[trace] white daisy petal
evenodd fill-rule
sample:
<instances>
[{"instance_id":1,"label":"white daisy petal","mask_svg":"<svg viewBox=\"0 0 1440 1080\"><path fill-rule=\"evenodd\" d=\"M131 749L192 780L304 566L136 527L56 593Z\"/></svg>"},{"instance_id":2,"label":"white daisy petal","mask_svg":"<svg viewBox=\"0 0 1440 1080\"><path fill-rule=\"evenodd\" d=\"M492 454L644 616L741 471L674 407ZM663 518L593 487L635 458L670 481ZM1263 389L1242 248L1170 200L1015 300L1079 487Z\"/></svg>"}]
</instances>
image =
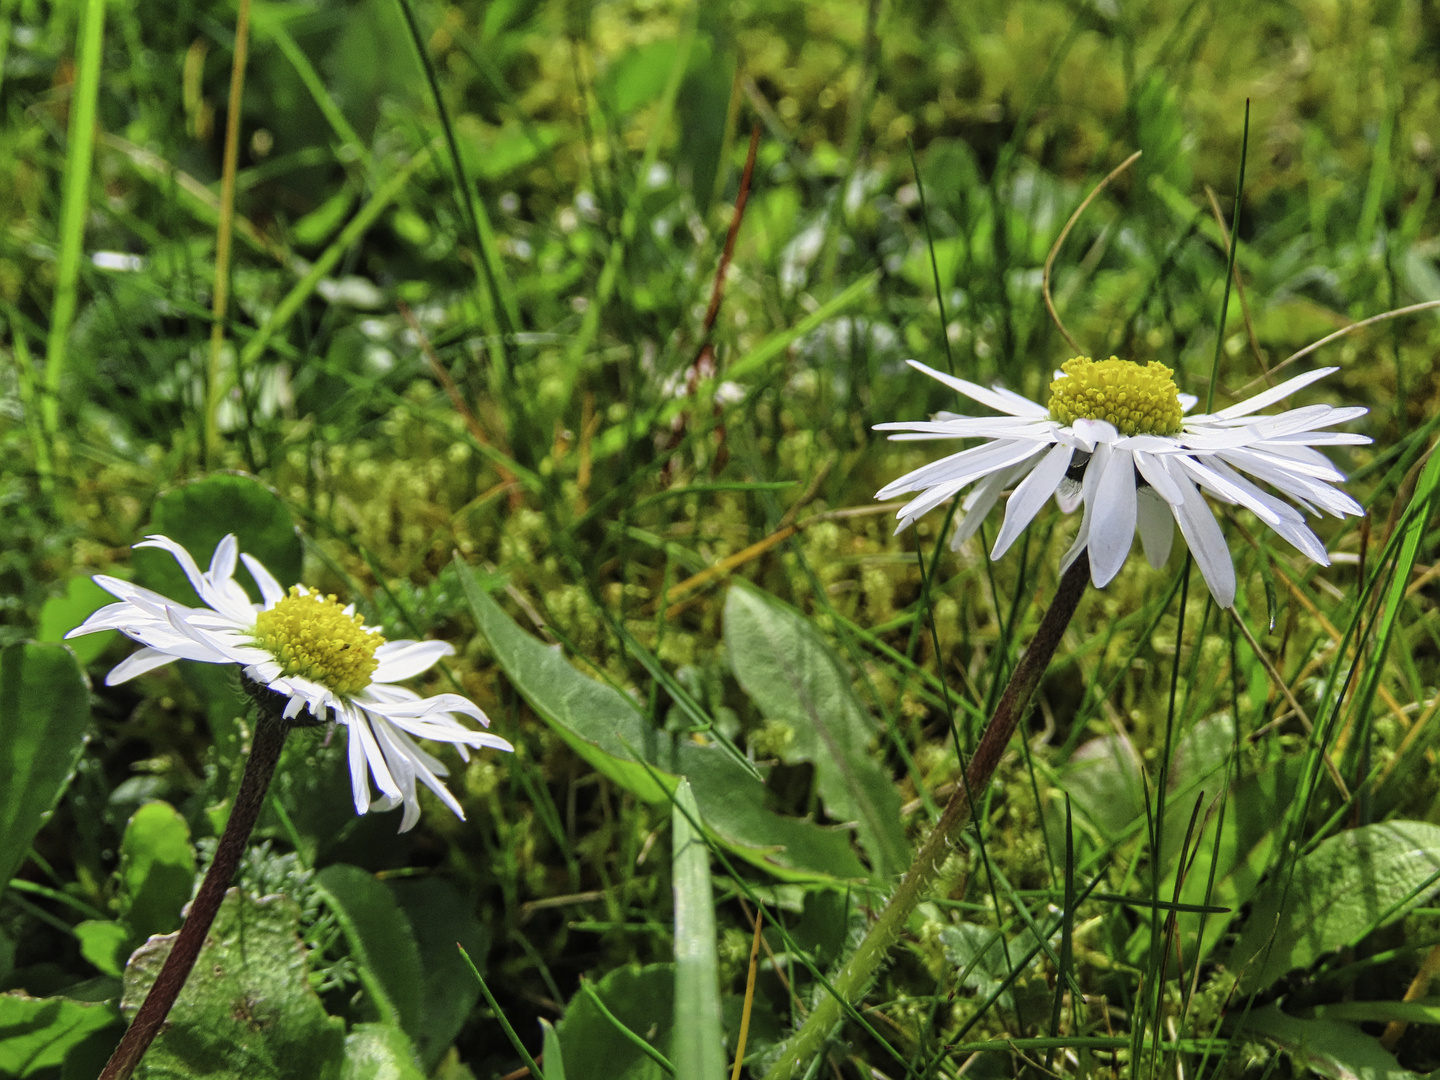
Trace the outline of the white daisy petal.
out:
<instances>
[{"instance_id":1,"label":"white daisy petal","mask_svg":"<svg viewBox=\"0 0 1440 1080\"><path fill-rule=\"evenodd\" d=\"M381 645L374 654L379 663L371 677L374 682L387 683L410 678L429 669L441 658L455 654L454 646L444 641L409 641L397 640Z\"/></svg>"},{"instance_id":2,"label":"white daisy petal","mask_svg":"<svg viewBox=\"0 0 1440 1080\"><path fill-rule=\"evenodd\" d=\"M1090 561L1092 580L1097 587L1104 587L1116 576L1128 556L1135 534L1137 514L1135 473L1131 451L1119 448L1112 450L1102 444L1086 472L1095 469L1103 451L1109 450L1095 486L1094 507L1089 537Z\"/></svg>"},{"instance_id":3,"label":"white daisy petal","mask_svg":"<svg viewBox=\"0 0 1440 1080\"><path fill-rule=\"evenodd\" d=\"M1236 590L1236 580L1233 562L1218 523L1203 497L1182 469L1171 466L1169 472L1183 493L1183 503L1170 509L1213 597L1222 609L1233 606Z\"/></svg>"},{"instance_id":4,"label":"white daisy petal","mask_svg":"<svg viewBox=\"0 0 1440 1080\"><path fill-rule=\"evenodd\" d=\"M242 553L240 557L256 584L261 594L264 607L268 609L285 597L285 591L265 567L255 557Z\"/></svg>"},{"instance_id":5,"label":"white daisy petal","mask_svg":"<svg viewBox=\"0 0 1440 1080\"><path fill-rule=\"evenodd\" d=\"M951 550L957 550L976 533L1008 484L1011 469L992 474L975 487L963 504L964 516L956 526L950 545Z\"/></svg>"},{"instance_id":6,"label":"white daisy petal","mask_svg":"<svg viewBox=\"0 0 1440 1080\"><path fill-rule=\"evenodd\" d=\"M1165 565L1171 551L1175 526L1170 503L1158 495L1153 488L1143 488L1137 492L1137 524L1146 558L1153 568L1159 569Z\"/></svg>"},{"instance_id":7,"label":"white daisy petal","mask_svg":"<svg viewBox=\"0 0 1440 1080\"><path fill-rule=\"evenodd\" d=\"M1337 366L1317 369L1291 378L1280 384L1253 397L1210 415L1207 419L1231 419L1252 414L1295 393L1299 390L1338 370Z\"/></svg>"},{"instance_id":8,"label":"white daisy petal","mask_svg":"<svg viewBox=\"0 0 1440 1080\"><path fill-rule=\"evenodd\" d=\"M1014 491L1007 502L1004 519L990 556L992 560L998 559L1004 554L1033 519L1064 478L1074 453L1074 447L1058 444L1048 452Z\"/></svg>"},{"instance_id":9,"label":"white daisy petal","mask_svg":"<svg viewBox=\"0 0 1440 1080\"><path fill-rule=\"evenodd\" d=\"M1138 528L1147 559L1158 567L1168 558L1177 523L1214 597L1225 607L1234 602L1236 575L1218 523L1201 492L1247 509L1313 561L1328 563L1324 546L1307 525L1302 511L1343 516L1363 514L1361 504L1337 486L1345 476L1317 447L1365 444L1367 436L1329 429L1364 416L1365 408L1314 403L1268 415L1254 415L1333 372L1333 368L1305 373L1213 414L1190 415L1197 399L1175 390L1168 370L1159 364L1132 369L1122 361L1076 358L1054 377L1078 381L1052 387L1058 416L1080 414L1067 426L1051 416L1049 410L1000 387L989 390L912 362L913 367L1003 415L979 418L944 412L928 421L877 425L897 439L976 438L986 441L916 469L880 490L878 498L919 491L898 513L900 529L979 481L964 502L967 513L954 535L957 544L973 533L1010 483L1024 477L1012 493L990 557L1001 558L1053 493L1063 513L1084 505L1077 537L1061 563L1066 568L1088 548L1094 583L1104 585L1120 571Z\"/></svg>"},{"instance_id":10,"label":"white daisy petal","mask_svg":"<svg viewBox=\"0 0 1440 1080\"><path fill-rule=\"evenodd\" d=\"M986 389L978 385L940 372L912 359L908 362L910 366L943 383L961 394L1002 413L1036 419L1049 419L1049 413L1046 408L1013 394L1007 396Z\"/></svg>"},{"instance_id":11,"label":"white daisy petal","mask_svg":"<svg viewBox=\"0 0 1440 1080\"><path fill-rule=\"evenodd\" d=\"M488 725L489 720L476 704L456 693L424 698L389 681L418 675L455 649L446 642L385 641L356 619L354 604L341 608L335 599L298 585L290 596L259 561L240 551L233 534L220 540L203 575L190 552L170 538L156 534L136 546L168 550L206 606L191 608L119 578L98 574L96 583L119 600L98 610L67 636L117 629L144 646L111 670L105 682L112 686L179 659L238 665L261 688L262 707L276 710L282 720L297 721L306 711L318 722L332 720L345 724L353 800L357 814L404 805L402 831L418 821L417 780L429 788L459 815L461 807L440 781L446 767L414 741L420 737L452 745L466 761L469 748L514 749L506 740L462 723L461 715ZM257 584L264 603L255 606L234 575L241 560ZM368 684L351 648L366 650L358 658L377 660ZM288 669L280 658L298 654L307 658L301 670ZM281 604L304 605L285 616L268 617ZM372 781L380 796L371 799ZM262 610L269 620L256 623Z\"/></svg>"}]
</instances>

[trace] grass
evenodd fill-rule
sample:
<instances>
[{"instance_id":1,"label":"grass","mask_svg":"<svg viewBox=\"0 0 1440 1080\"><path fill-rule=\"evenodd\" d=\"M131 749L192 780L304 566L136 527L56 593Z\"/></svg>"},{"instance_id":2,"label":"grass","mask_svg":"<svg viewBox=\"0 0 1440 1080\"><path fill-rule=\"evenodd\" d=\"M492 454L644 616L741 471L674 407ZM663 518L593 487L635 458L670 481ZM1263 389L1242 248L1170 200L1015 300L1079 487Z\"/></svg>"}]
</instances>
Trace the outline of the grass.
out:
<instances>
[{"instance_id":1,"label":"grass","mask_svg":"<svg viewBox=\"0 0 1440 1080\"><path fill-rule=\"evenodd\" d=\"M267 855L445 881L484 936L466 951L526 1048L591 989L632 1033L649 984L624 973L673 959L669 812L601 774L514 690L464 602L455 552L522 627L634 701L650 723L765 762L769 809L832 822L791 717L765 716L741 689L723 640L726 588L742 577L805 614L841 659L917 848L1052 594L1074 523L1050 509L1002 561L984 559L995 525L956 555L941 512L897 538L872 493L935 449L881 441L869 427L958 405L902 364L907 357L1043 399L1051 371L1071 353L1039 295L1048 254L1067 219L1102 176L1144 151L1080 217L1049 274L1058 313L1083 351L1168 363L1189 392L1226 404L1276 376L1285 357L1351 322L1440 296L1435 188L1436 40L1423 5L1262 4L1241 16L1194 1L1112 13L1042 0L961 5L410 4L256 6L240 124L227 339L237 355L234 383L219 383L208 362L234 11L205 7L167 18L95 4L0 3L0 644L27 639L72 577L126 569L161 493L213 471L245 470L273 489L302 528L307 583L350 596L390 635L445 637L458 649L446 679L482 704L517 753L452 766L465 823L435 803L403 842L392 819L325 802L338 757L318 740L296 749ZM1369 517L1320 528L1335 565L1314 567L1241 511L1221 515L1243 582L1232 623L1178 554L1158 573L1134 557L1110 588L1087 594L972 830L816 1074L944 1077L1030 1073L1234 1076L1303 1072L1292 1038L1264 1010L1401 999L1436 933L1433 908L1393 917L1252 996L1223 961L1261 880L1285 883L1324 842L1382 822L1436 820L1434 546L1435 315L1421 311L1360 329L1299 362L1341 367L1307 399L1364 404L1373 445L1336 456ZM135 807L162 798L203 838L231 771L206 689L174 669L109 689L102 675L128 648L117 643L91 665L95 720L83 763L0 910L0 982L44 997L98 976L73 932L85 910L124 913L117 852ZM747 980L755 902L766 908L747 1050L755 1076L873 916L890 882L785 882L733 858L713 862L722 1010L733 1045ZM298 877L274 873L300 900L326 1007L352 1024L370 1017L351 958ZM486 1010L465 1008L427 1066L486 1079L522 1064ZM761 128L755 173L713 326L705 321L754 124ZM1397 1045L1400 1067L1424 1073L1440 1060L1433 1027L1412 1025ZM139 270L107 270L99 251L139 256ZM1233 200L1251 101L1242 205Z\"/></svg>"}]
</instances>

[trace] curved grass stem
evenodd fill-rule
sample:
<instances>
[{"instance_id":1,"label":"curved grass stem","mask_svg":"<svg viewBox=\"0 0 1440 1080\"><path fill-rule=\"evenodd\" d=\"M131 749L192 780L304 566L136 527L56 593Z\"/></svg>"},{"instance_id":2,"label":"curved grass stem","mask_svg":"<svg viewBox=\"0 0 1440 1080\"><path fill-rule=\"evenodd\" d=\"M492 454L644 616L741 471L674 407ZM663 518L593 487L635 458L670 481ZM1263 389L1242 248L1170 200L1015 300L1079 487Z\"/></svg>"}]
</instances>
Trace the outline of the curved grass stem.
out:
<instances>
[{"instance_id":1,"label":"curved grass stem","mask_svg":"<svg viewBox=\"0 0 1440 1080\"><path fill-rule=\"evenodd\" d=\"M803 1024L784 1044L781 1053L764 1080L789 1080L802 1074L803 1067L819 1050L847 1007L860 996L901 934L911 914L938 879L944 865L972 817L973 800L987 790L1003 754L1055 652L1083 594L1090 573L1088 552L1083 552L1062 576L1055 596L1028 648L1020 659L964 773L964 783L957 788L913 862L870 930L833 981L834 993L823 998Z\"/></svg>"}]
</instances>

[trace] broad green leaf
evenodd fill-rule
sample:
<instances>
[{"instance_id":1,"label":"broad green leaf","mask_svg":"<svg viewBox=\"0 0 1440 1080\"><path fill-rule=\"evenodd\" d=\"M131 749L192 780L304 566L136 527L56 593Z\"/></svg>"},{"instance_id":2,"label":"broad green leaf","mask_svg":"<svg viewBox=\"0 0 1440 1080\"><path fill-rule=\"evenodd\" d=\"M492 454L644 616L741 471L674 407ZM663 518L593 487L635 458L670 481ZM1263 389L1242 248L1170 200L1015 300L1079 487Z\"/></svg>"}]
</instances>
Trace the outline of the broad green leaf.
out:
<instances>
[{"instance_id":1,"label":"broad green leaf","mask_svg":"<svg viewBox=\"0 0 1440 1080\"><path fill-rule=\"evenodd\" d=\"M341 1080L424 1080L426 1074L416 1064L414 1049L404 1031L392 1025L372 1023L362 1023L356 1025L346 1038L344 1048L345 1058Z\"/></svg>"},{"instance_id":2,"label":"broad green leaf","mask_svg":"<svg viewBox=\"0 0 1440 1080\"><path fill-rule=\"evenodd\" d=\"M1395 1022L1440 1025L1440 997L1430 997L1404 1001L1376 1001L1370 1000L1338 1002L1315 1006L1306 1010L1306 1018L1360 1022L1390 1023Z\"/></svg>"},{"instance_id":3,"label":"broad green leaf","mask_svg":"<svg viewBox=\"0 0 1440 1080\"><path fill-rule=\"evenodd\" d=\"M0 779L0 892L20 867L35 836L65 790L84 748L90 715L87 684L73 653L62 645L17 643L0 648Z\"/></svg>"},{"instance_id":4,"label":"broad green leaf","mask_svg":"<svg viewBox=\"0 0 1440 1080\"><path fill-rule=\"evenodd\" d=\"M1264 1035L1293 1055L1298 1063L1331 1080L1420 1080L1420 1075L1399 1067L1394 1056L1380 1045L1377 1039L1344 1022L1327 1019L1302 1019L1287 1015L1274 1003L1263 1008L1251 1011L1244 1023L1244 1033Z\"/></svg>"},{"instance_id":5,"label":"broad green leaf","mask_svg":"<svg viewBox=\"0 0 1440 1080\"><path fill-rule=\"evenodd\" d=\"M752 588L738 584L730 589L724 609L724 640L738 681L768 719L788 723L795 737L782 758L789 762L813 762L820 794L831 817L858 823L859 839L879 877L886 880L903 872L911 863L898 789L870 746L877 731L852 690L850 677L813 625L800 614Z\"/></svg>"},{"instance_id":6,"label":"broad green leaf","mask_svg":"<svg viewBox=\"0 0 1440 1080\"><path fill-rule=\"evenodd\" d=\"M240 550L259 560L284 588L301 579L303 551L290 511L269 488L250 476L226 473L213 475L170 489L158 498L152 512L149 532L165 535L188 550L202 571L206 569L217 544L227 534L236 534ZM178 564L167 551L143 547L131 553L137 582L182 604L192 607L201 603ZM242 563L235 576L258 603L260 596Z\"/></svg>"},{"instance_id":7,"label":"broad green leaf","mask_svg":"<svg viewBox=\"0 0 1440 1080\"><path fill-rule=\"evenodd\" d=\"M417 1030L422 1005L423 983L419 952L410 923L386 885L361 868L346 864L334 864L319 871L313 879L320 893L339 921L363 983L383 1023L400 1026L409 1034Z\"/></svg>"},{"instance_id":8,"label":"broad green leaf","mask_svg":"<svg viewBox=\"0 0 1440 1080\"><path fill-rule=\"evenodd\" d=\"M183 817L166 802L156 801L143 805L129 820L121 844L121 914L139 939L171 932L180 926L182 907L190 899L196 868L195 851L191 844L189 829Z\"/></svg>"},{"instance_id":9,"label":"broad green leaf","mask_svg":"<svg viewBox=\"0 0 1440 1080\"><path fill-rule=\"evenodd\" d=\"M539 1022L542 1028L543 1039L544 1073L545 1080L567 1080L561 1044L557 1031L547 1019L540 1018Z\"/></svg>"},{"instance_id":10,"label":"broad green leaf","mask_svg":"<svg viewBox=\"0 0 1440 1080\"><path fill-rule=\"evenodd\" d=\"M556 1029L564 1058L566 1080L667 1080L662 1069L604 1016L586 994L578 993L571 1001ZM657 964L636 968L628 967L615 969L594 985L597 994L617 1020L670 1058L672 1046L672 1015L674 1008L675 974L673 964Z\"/></svg>"},{"instance_id":11,"label":"broad green leaf","mask_svg":"<svg viewBox=\"0 0 1440 1080\"><path fill-rule=\"evenodd\" d=\"M1293 867L1293 875L1281 871L1258 899L1226 964L1232 971L1241 972L1240 992L1262 989L1293 968L1308 967L1326 953L1355 942L1376 927L1393 921L1440 888L1440 826L1417 821L1393 821L1355 828L1325 840Z\"/></svg>"},{"instance_id":12,"label":"broad green leaf","mask_svg":"<svg viewBox=\"0 0 1440 1080\"><path fill-rule=\"evenodd\" d=\"M88 575L71 578L63 595L50 597L42 607L36 638L41 643L57 643L62 641L66 633L78 626L96 610L114 601L114 597L101 588ZM100 655L112 641L120 636L117 631L106 631L71 639L69 644L82 666L86 666Z\"/></svg>"},{"instance_id":13,"label":"broad green leaf","mask_svg":"<svg viewBox=\"0 0 1440 1080\"><path fill-rule=\"evenodd\" d=\"M489 946L488 934L476 918L473 906L447 881L434 877L397 879L385 883L408 918L419 951L423 988L414 1040L417 1055L426 1072L434 1069L458 1034L479 997L479 987L456 947L458 942L475 962L482 965Z\"/></svg>"},{"instance_id":14,"label":"broad green leaf","mask_svg":"<svg viewBox=\"0 0 1440 1080\"><path fill-rule=\"evenodd\" d=\"M0 993L0 1077L25 1078L62 1065L67 1053L92 1034L119 1021L114 1006L108 1003L85 1003L61 997L33 998L20 992Z\"/></svg>"},{"instance_id":15,"label":"broad green leaf","mask_svg":"<svg viewBox=\"0 0 1440 1080\"><path fill-rule=\"evenodd\" d=\"M117 978L122 975L134 936L127 925L118 921L100 920L85 920L75 926L74 931L82 956L104 974Z\"/></svg>"},{"instance_id":16,"label":"broad green leaf","mask_svg":"<svg viewBox=\"0 0 1440 1080\"><path fill-rule=\"evenodd\" d=\"M682 779L676 789L672 818L675 982L674 1021L676 1029L672 1057L678 1076L703 1080L724 1080L725 1056L719 995L719 978L715 915L709 862L710 852L698 827L701 818L690 784Z\"/></svg>"},{"instance_id":17,"label":"broad green leaf","mask_svg":"<svg viewBox=\"0 0 1440 1080\"><path fill-rule=\"evenodd\" d=\"M600 93L617 115L624 116L658 99L663 92L677 53L677 42L672 39L652 41L648 44L626 50L611 65L600 85Z\"/></svg>"},{"instance_id":18,"label":"broad green leaf","mask_svg":"<svg viewBox=\"0 0 1440 1080\"><path fill-rule=\"evenodd\" d=\"M279 895L253 900L232 888L226 895L196 963L195 976L188 980L168 1018L168 1026L151 1047L136 1076L157 1080L338 1080L344 1059L344 1023L328 1015L308 980L308 954L298 935L299 909L291 899ZM151 939L137 951L126 970L122 1009L132 1017L173 946L175 934Z\"/></svg>"},{"instance_id":19,"label":"broad green leaf","mask_svg":"<svg viewBox=\"0 0 1440 1080\"><path fill-rule=\"evenodd\" d=\"M1139 757L1129 739L1121 735L1109 735L1090 740L1079 746L1060 772L1060 785L1070 796L1074 807L1106 840L1115 841L1145 810L1145 793Z\"/></svg>"},{"instance_id":20,"label":"broad green leaf","mask_svg":"<svg viewBox=\"0 0 1440 1080\"><path fill-rule=\"evenodd\" d=\"M795 878L864 877L864 870L843 833L777 814L765 808L766 787L718 746L700 744L681 734L664 732L648 721L625 695L577 672L558 651L521 630L478 585L472 571L457 561L470 607L480 630L511 683L537 713L574 751L605 777L649 803L667 803L678 775L689 778L704 822L722 845L741 857L780 876ZM649 770L634 759L641 754Z\"/></svg>"}]
</instances>

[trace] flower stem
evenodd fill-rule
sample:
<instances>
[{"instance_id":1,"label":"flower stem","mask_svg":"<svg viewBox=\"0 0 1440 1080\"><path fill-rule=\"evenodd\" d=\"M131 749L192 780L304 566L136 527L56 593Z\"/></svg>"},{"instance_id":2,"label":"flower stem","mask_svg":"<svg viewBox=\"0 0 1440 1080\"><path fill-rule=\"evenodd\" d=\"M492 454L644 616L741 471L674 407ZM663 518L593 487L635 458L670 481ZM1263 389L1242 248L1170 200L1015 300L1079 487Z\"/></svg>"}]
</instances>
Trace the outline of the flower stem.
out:
<instances>
[{"instance_id":1,"label":"flower stem","mask_svg":"<svg viewBox=\"0 0 1440 1080\"><path fill-rule=\"evenodd\" d=\"M154 1038L161 1032L168 1014L193 967L226 892L234 876L262 806L281 753L290 725L261 709L250 752L231 813L210 866L166 960L130 1026L101 1073L99 1080L128 1080Z\"/></svg>"},{"instance_id":2,"label":"flower stem","mask_svg":"<svg viewBox=\"0 0 1440 1080\"><path fill-rule=\"evenodd\" d=\"M841 1018L844 1005L859 996L901 934L911 913L933 884L972 816L971 796L978 798L987 790L1006 747L1051 660L1083 594L1089 575L1089 552L1082 552L1061 578L1054 601L1044 615L1033 640L1020 659L966 769L964 782L957 788L906 874L863 940L831 983L836 993L824 996L798 1031L787 1040L764 1080L791 1080L813 1056Z\"/></svg>"}]
</instances>

